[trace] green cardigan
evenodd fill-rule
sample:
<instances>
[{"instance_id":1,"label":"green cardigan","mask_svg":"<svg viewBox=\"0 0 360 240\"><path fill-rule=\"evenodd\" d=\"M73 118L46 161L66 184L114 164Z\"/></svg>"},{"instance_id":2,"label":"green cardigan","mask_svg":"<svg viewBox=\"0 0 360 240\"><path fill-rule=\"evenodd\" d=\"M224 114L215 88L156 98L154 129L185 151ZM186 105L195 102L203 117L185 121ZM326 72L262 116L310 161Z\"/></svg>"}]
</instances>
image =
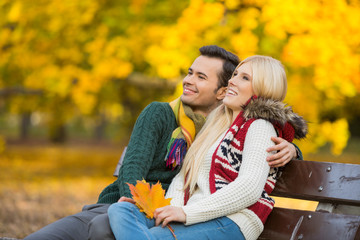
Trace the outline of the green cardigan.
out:
<instances>
[{"instance_id":1,"label":"green cardigan","mask_svg":"<svg viewBox=\"0 0 360 240\"><path fill-rule=\"evenodd\" d=\"M118 179L103 190L99 196L98 203L116 203L121 196L132 197L127 183L136 184L136 180L140 180L144 179L152 185L160 181L164 189L167 189L175 175L179 172L180 167L173 171L166 168L164 159L167 151L167 146L170 140L171 134L177 125L173 111L168 103L153 102L145 108L139 116L135 124L126 152L123 163L120 169Z\"/></svg>"}]
</instances>

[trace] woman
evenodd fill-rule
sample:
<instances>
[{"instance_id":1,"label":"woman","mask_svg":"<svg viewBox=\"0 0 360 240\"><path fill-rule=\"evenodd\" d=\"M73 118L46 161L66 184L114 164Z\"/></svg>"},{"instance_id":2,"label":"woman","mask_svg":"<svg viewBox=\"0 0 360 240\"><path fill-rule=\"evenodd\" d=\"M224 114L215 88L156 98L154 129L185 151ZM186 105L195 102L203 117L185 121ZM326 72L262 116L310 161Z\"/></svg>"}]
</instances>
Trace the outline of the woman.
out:
<instances>
[{"instance_id":1,"label":"woman","mask_svg":"<svg viewBox=\"0 0 360 240\"><path fill-rule=\"evenodd\" d=\"M298 138L305 137L307 130L306 124L303 119L292 112L291 108L281 102L285 97L287 89L286 75L283 67L280 62L270 57L260 56L253 56L242 61L236 69L229 83L227 93L222 105L211 113L205 125L188 151L182 168L179 174L173 179L166 196L172 198L171 205L156 210L154 214L155 220L147 219L134 204L124 202L113 204L108 211L111 227L116 239L174 239L173 235L168 228L161 228L170 222L177 239L257 239L263 229L263 224L273 208L274 202L269 196L275 185L278 169L269 167L266 161L267 154L266 149L274 144L269 139L273 136L280 136L291 142L294 136Z\"/></svg>"}]
</instances>

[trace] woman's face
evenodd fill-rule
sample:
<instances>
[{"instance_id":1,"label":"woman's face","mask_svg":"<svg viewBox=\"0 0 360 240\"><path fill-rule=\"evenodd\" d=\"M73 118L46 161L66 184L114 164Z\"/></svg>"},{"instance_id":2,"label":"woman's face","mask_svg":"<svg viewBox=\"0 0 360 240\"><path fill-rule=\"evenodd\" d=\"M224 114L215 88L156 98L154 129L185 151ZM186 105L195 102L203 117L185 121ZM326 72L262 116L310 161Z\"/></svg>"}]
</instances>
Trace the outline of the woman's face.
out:
<instances>
[{"instance_id":1,"label":"woman's face","mask_svg":"<svg viewBox=\"0 0 360 240\"><path fill-rule=\"evenodd\" d=\"M254 94L252 86L252 67L250 62L246 62L239 67L235 70L233 76L229 81L229 83L226 95L223 101L224 105L233 110L233 115L236 116L239 114L242 109L242 107Z\"/></svg>"}]
</instances>

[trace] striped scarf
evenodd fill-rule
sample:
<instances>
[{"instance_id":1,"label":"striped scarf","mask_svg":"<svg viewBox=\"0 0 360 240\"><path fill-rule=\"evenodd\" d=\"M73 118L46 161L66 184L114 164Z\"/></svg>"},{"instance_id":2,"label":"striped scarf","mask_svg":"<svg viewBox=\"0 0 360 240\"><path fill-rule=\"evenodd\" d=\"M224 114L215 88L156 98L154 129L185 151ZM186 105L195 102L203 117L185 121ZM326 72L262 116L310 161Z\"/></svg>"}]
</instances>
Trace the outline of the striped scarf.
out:
<instances>
[{"instance_id":1,"label":"striped scarf","mask_svg":"<svg viewBox=\"0 0 360 240\"><path fill-rule=\"evenodd\" d=\"M191 145L196 135L201 129L205 122L205 117L200 114L195 114L192 110L190 106L186 105L179 98L169 103L174 113L178 127L173 131L169 144L168 142L167 153L165 159L167 167L173 170L178 166L182 164L183 160L188 149Z\"/></svg>"}]
</instances>

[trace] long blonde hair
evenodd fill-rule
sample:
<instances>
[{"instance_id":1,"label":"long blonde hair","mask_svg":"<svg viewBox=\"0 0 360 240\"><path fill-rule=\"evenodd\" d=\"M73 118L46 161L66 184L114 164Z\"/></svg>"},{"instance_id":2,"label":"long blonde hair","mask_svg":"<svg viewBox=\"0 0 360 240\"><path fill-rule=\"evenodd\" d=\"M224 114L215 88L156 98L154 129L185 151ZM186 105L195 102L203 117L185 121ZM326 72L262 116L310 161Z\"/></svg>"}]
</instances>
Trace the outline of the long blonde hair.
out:
<instances>
[{"instance_id":1,"label":"long blonde hair","mask_svg":"<svg viewBox=\"0 0 360 240\"><path fill-rule=\"evenodd\" d=\"M183 165L180 172L186 179L184 190L189 187L191 195L196 189L196 184L200 168L209 149L216 141L232 124L233 112L223 104L222 104L210 113L205 124L186 154ZM285 71L280 61L270 57L257 55L246 58L236 67L238 68L245 63L250 62L252 66L252 85L255 95L267 99L279 100L281 101L285 98L287 90L287 83Z\"/></svg>"}]
</instances>

